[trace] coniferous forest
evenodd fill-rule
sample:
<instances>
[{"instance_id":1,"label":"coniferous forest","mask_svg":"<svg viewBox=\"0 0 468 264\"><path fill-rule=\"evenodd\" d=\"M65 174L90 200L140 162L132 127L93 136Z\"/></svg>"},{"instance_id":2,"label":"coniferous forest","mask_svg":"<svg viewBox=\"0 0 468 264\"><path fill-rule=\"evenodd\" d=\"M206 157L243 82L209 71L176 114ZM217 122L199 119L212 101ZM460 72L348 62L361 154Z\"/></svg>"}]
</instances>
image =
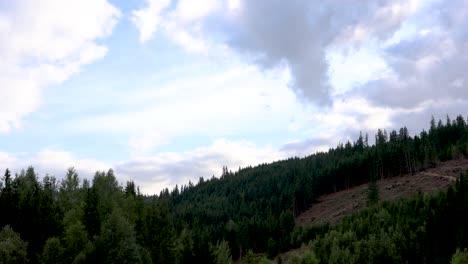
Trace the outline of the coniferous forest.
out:
<instances>
[{"instance_id":1,"label":"coniferous forest","mask_svg":"<svg viewBox=\"0 0 468 264\"><path fill-rule=\"evenodd\" d=\"M92 180L82 179L72 167L60 181L50 175L39 178L32 166L15 174L6 169L0 185L0 263L230 263L238 260L244 263L270 263L279 253L303 246L308 250L288 261L296 263L467 263L468 251L468 176L460 176L455 185L445 191L433 194L420 193L417 197L391 202L374 201L370 207L345 218L336 225L324 224L301 228L295 227L295 217L311 207L319 196L381 179L414 173L436 166L440 162L453 159L468 158L468 125L464 117L459 116L452 120L448 117L443 121L431 120L429 129L412 136L405 127L393 131L377 130L374 144L369 144L367 134L359 136L355 142L347 142L329 150L302 158L293 158L253 167L240 168L234 172L225 166L220 177L200 178L198 182L163 190L160 194L152 196L143 195L132 181L121 185L112 171L96 172ZM274 260L281 264L281 257Z\"/></svg>"}]
</instances>

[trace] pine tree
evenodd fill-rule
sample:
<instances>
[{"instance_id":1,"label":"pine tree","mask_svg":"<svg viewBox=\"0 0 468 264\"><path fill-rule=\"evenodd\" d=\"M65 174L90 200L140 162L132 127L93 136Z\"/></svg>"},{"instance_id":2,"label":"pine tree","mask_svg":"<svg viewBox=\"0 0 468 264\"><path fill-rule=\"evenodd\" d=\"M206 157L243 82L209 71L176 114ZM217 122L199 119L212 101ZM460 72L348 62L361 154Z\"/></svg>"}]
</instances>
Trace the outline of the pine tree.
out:
<instances>
[{"instance_id":1,"label":"pine tree","mask_svg":"<svg viewBox=\"0 0 468 264\"><path fill-rule=\"evenodd\" d=\"M375 173L372 173L370 179L370 181L368 187L368 199L367 201L368 205L375 205L379 200L379 192L377 182L377 178Z\"/></svg>"},{"instance_id":2,"label":"pine tree","mask_svg":"<svg viewBox=\"0 0 468 264\"><path fill-rule=\"evenodd\" d=\"M27 247L28 243L23 241L18 233L17 233L7 224L0 232L0 263L28 263L27 254Z\"/></svg>"}]
</instances>

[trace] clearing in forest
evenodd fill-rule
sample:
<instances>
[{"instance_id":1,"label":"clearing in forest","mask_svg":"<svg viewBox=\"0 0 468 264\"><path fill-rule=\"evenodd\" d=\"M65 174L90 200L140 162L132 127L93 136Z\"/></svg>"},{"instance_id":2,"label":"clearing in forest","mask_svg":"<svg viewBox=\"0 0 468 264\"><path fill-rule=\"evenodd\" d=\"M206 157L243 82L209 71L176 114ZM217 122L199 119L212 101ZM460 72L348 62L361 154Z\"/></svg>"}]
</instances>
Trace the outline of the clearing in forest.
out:
<instances>
[{"instance_id":1,"label":"clearing in forest","mask_svg":"<svg viewBox=\"0 0 468 264\"><path fill-rule=\"evenodd\" d=\"M379 201L386 201L395 200L404 197L408 197L415 195L419 192L426 193L445 189L456 181L456 179L460 174L468 169L468 159L460 159L437 163L437 167L413 174L409 174L401 176L384 179L377 182L379 190ZM328 222L333 224L345 216L357 211L366 207L368 184L363 184L352 188L334 193L321 196L314 205L310 209L299 215L296 219L296 225L301 226L305 226L313 224Z\"/></svg>"}]
</instances>

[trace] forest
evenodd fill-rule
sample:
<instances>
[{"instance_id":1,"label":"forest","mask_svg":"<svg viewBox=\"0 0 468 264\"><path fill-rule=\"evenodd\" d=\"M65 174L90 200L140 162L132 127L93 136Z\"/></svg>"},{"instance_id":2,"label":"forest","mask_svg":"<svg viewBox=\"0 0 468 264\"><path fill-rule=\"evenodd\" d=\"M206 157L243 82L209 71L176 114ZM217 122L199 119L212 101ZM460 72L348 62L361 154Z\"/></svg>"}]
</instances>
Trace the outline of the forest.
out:
<instances>
[{"instance_id":1,"label":"forest","mask_svg":"<svg viewBox=\"0 0 468 264\"><path fill-rule=\"evenodd\" d=\"M445 191L434 194L420 194L416 197L395 202L380 202L369 187L369 207L344 219L336 225L323 224L301 228L295 226L295 217L311 207L319 196L377 180L422 171L446 160L468 158L468 124L462 115L452 120L448 116L445 121L432 119L428 130L411 136L405 127L393 131L378 130L375 136L375 144L369 144L368 135L363 133L353 142L346 142L324 152L320 152L301 158L294 158L232 170L224 166L220 177L200 178L198 182L163 190L157 195L143 195L134 182L119 183L112 169L96 172L92 180L80 178L76 170L70 167L61 181L51 174L40 178L32 166L14 174L6 169L0 185L0 263L230 263L238 260L244 263L283 263L278 253L303 246L308 249L303 255L292 258L290 263L466 263L468 243L468 176L461 175L454 186Z\"/></svg>"}]
</instances>

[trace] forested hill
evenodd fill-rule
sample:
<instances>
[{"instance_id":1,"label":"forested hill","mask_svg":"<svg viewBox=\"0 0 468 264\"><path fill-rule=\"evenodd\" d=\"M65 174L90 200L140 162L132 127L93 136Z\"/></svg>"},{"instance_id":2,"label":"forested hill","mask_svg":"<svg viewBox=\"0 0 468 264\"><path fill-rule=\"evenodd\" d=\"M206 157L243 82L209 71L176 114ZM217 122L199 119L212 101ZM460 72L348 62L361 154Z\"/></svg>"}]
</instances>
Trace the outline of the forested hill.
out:
<instances>
[{"instance_id":1,"label":"forested hill","mask_svg":"<svg viewBox=\"0 0 468 264\"><path fill-rule=\"evenodd\" d=\"M461 115L454 120L439 121L431 120L429 131L423 131L418 135L411 137L405 127L395 131L378 130L374 145L369 147L367 137L362 135L353 143L341 144L325 153L317 153L304 158L293 158L255 167L241 169L235 173L228 172L226 167L220 179L200 180L196 186L183 186L180 191L176 189L171 192L167 191L161 193L160 197L169 201L172 212L177 220L176 226L188 224L189 228L201 229L216 240L227 239L235 257L250 248L255 252L268 252L271 256L290 247L290 233L294 227L294 217L310 207L320 195L341 190L367 182L372 178L386 178L419 171L434 166L439 161L468 156L468 130L467 123Z\"/></svg>"},{"instance_id":2,"label":"forested hill","mask_svg":"<svg viewBox=\"0 0 468 264\"><path fill-rule=\"evenodd\" d=\"M15 263L27 262L38 263L95 263L224 263L230 259L242 257L247 261L252 252L265 252L271 257L294 246L291 236L294 230L294 217L309 208L320 195L346 189L369 181L417 172L436 165L440 161L468 157L468 124L461 115L454 120L431 121L429 130L411 137L405 127L395 131L377 131L375 145L369 146L367 136L361 136L354 142L339 145L325 153L317 153L304 158L296 158L240 169L233 173L225 167L220 178L200 179L198 183L165 190L153 197L143 196L131 181L124 186L119 185L112 170L96 173L92 181L81 180L73 169L69 170L64 180L57 182L53 176L46 176L40 182L32 167L13 176L6 170L0 192L0 225L3 229L0 234L0 263L13 259Z\"/></svg>"}]
</instances>

